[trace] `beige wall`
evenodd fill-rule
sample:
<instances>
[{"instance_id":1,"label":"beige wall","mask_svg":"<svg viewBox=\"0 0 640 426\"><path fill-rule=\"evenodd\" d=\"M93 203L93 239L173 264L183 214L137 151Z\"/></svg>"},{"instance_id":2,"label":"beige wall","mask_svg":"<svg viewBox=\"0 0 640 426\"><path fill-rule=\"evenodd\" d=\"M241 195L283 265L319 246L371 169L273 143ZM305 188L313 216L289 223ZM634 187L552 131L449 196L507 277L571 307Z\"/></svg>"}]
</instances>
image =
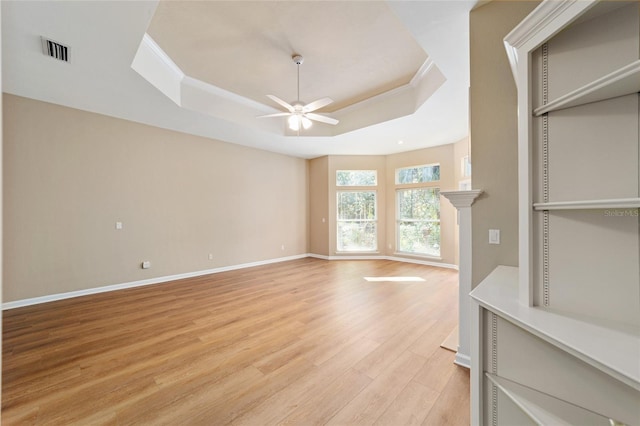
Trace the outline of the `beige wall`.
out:
<instances>
[{"instance_id":1,"label":"beige wall","mask_svg":"<svg viewBox=\"0 0 640 426\"><path fill-rule=\"evenodd\" d=\"M329 192L329 183L328 170L329 158L325 156L309 160L309 249L309 253L325 256L329 256L329 200L328 196Z\"/></svg>"},{"instance_id":2,"label":"beige wall","mask_svg":"<svg viewBox=\"0 0 640 426\"><path fill-rule=\"evenodd\" d=\"M473 183L474 189L484 189L484 194L473 204L473 234L472 279L474 287L498 265L516 266L518 262L517 120L516 89L504 48L503 37L540 3L536 1L493 1L473 10L470 15L470 77L471 85L470 96L471 124L470 128ZM501 245L488 245L488 229L501 229Z\"/></svg>"},{"instance_id":3,"label":"beige wall","mask_svg":"<svg viewBox=\"0 0 640 426\"><path fill-rule=\"evenodd\" d=\"M9 95L4 95L4 302L28 298L307 253L307 164L305 160L229 144ZM144 260L152 261L152 268L144 271L139 264ZM123 221L123 230L115 230L115 221Z\"/></svg>"},{"instance_id":4,"label":"beige wall","mask_svg":"<svg viewBox=\"0 0 640 426\"><path fill-rule=\"evenodd\" d=\"M460 149L466 142L386 156L324 156L309 161L161 129L10 95L4 95L4 230L4 298L6 302L283 257L308 253L336 256L336 202L335 171L341 169L373 169L378 171L378 246L380 256L403 256L395 254L395 168L434 163L441 163L440 190L456 189ZM454 207L442 198L442 263L457 264L456 216ZM152 262L152 269L144 270L139 266L144 259ZM123 222L123 230L115 230L115 221Z\"/></svg>"}]
</instances>

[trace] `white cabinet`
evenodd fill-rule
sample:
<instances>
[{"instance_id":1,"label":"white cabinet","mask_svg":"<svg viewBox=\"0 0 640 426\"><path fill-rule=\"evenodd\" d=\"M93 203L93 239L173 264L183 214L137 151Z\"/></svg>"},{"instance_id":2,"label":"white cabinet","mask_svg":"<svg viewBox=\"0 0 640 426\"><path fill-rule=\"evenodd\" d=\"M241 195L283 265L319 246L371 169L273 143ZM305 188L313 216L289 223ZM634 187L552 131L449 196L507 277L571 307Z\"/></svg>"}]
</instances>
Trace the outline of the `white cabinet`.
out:
<instances>
[{"instance_id":1,"label":"white cabinet","mask_svg":"<svg viewBox=\"0 0 640 426\"><path fill-rule=\"evenodd\" d=\"M518 89L519 207L519 268L499 267L472 292L472 424L609 424L609 419L626 424L640 424L640 135L640 2L559 1L546 0L504 39Z\"/></svg>"}]
</instances>

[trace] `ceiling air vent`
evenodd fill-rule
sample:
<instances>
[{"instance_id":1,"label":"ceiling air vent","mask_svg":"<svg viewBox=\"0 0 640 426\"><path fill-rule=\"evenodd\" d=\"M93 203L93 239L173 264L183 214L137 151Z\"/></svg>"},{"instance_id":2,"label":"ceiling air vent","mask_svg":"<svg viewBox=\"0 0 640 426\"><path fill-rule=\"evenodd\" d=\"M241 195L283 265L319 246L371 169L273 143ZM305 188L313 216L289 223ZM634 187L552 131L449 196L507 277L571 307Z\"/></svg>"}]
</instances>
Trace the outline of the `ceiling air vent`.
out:
<instances>
[{"instance_id":1,"label":"ceiling air vent","mask_svg":"<svg viewBox=\"0 0 640 426\"><path fill-rule=\"evenodd\" d=\"M65 62L69 62L69 47L62 44L46 38L42 37L42 41L44 54L51 57Z\"/></svg>"}]
</instances>

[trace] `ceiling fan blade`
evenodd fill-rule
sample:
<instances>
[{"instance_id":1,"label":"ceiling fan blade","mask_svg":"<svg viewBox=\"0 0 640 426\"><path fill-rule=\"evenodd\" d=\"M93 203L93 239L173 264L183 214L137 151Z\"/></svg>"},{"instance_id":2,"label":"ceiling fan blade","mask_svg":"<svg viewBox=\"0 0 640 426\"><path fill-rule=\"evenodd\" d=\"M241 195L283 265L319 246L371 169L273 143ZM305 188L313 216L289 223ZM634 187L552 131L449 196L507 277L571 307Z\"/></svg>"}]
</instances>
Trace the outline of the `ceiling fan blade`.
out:
<instances>
[{"instance_id":1,"label":"ceiling fan blade","mask_svg":"<svg viewBox=\"0 0 640 426\"><path fill-rule=\"evenodd\" d=\"M335 125L339 123L339 120L333 118L318 114L314 113L307 113L303 115L312 120L322 122L328 124Z\"/></svg>"},{"instance_id":2,"label":"ceiling fan blade","mask_svg":"<svg viewBox=\"0 0 640 426\"><path fill-rule=\"evenodd\" d=\"M319 99L304 106L303 108L303 112L307 112L306 113L314 111L332 103L334 101L330 98L328 97L324 97L326 98Z\"/></svg>"},{"instance_id":3,"label":"ceiling fan blade","mask_svg":"<svg viewBox=\"0 0 640 426\"><path fill-rule=\"evenodd\" d=\"M273 117L288 116L292 114L288 112L281 112L283 113L279 113L269 114L265 115L257 116L257 118L266 118Z\"/></svg>"},{"instance_id":4,"label":"ceiling fan blade","mask_svg":"<svg viewBox=\"0 0 640 426\"><path fill-rule=\"evenodd\" d=\"M289 112L294 112L295 110L293 106L277 97L273 95L265 95L269 98L275 102L286 108Z\"/></svg>"}]
</instances>

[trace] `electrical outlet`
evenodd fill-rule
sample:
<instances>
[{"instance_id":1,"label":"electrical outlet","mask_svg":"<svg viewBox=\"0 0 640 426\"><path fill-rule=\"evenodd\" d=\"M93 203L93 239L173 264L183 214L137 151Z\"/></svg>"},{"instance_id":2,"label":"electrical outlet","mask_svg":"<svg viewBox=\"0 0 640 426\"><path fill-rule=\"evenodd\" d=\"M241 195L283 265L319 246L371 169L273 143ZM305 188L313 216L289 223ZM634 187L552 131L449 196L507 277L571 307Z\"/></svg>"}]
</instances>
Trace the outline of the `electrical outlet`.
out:
<instances>
[{"instance_id":1,"label":"electrical outlet","mask_svg":"<svg viewBox=\"0 0 640 426\"><path fill-rule=\"evenodd\" d=\"M214 260L212 259L214 258L212 253L211 252L208 256L209 261L210 260Z\"/></svg>"},{"instance_id":2,"label":"electrical outlet","mask_svg":"<svg viewBox=\"0 0 640 426\"><path fill-rule=\"evenodd\" d=\"M281 250L284 251L285 250L285 246L284 243L281 247Z\"/></svg>"},{"instance_id":3,"label":"electrical outlet","mask_svg":"<svg viewBox=\"0 0 640 426\"><path fill-rule=\"evenodd\" d=\"M117 230L121 230L123 227L123 223L121 221L117 221L115 224L115 229Z\"/></svg>"},{"instance_id":4,"label":"electrical outlet","mask_svg":"<svg viewBox=\"0 0 640 426\"><path fill-rule=\"evenodd\" d=\"M151 262L149 261L143 261L141 265L142 269L149 269L151 266Z\"/></svg>"}]
</instances>

